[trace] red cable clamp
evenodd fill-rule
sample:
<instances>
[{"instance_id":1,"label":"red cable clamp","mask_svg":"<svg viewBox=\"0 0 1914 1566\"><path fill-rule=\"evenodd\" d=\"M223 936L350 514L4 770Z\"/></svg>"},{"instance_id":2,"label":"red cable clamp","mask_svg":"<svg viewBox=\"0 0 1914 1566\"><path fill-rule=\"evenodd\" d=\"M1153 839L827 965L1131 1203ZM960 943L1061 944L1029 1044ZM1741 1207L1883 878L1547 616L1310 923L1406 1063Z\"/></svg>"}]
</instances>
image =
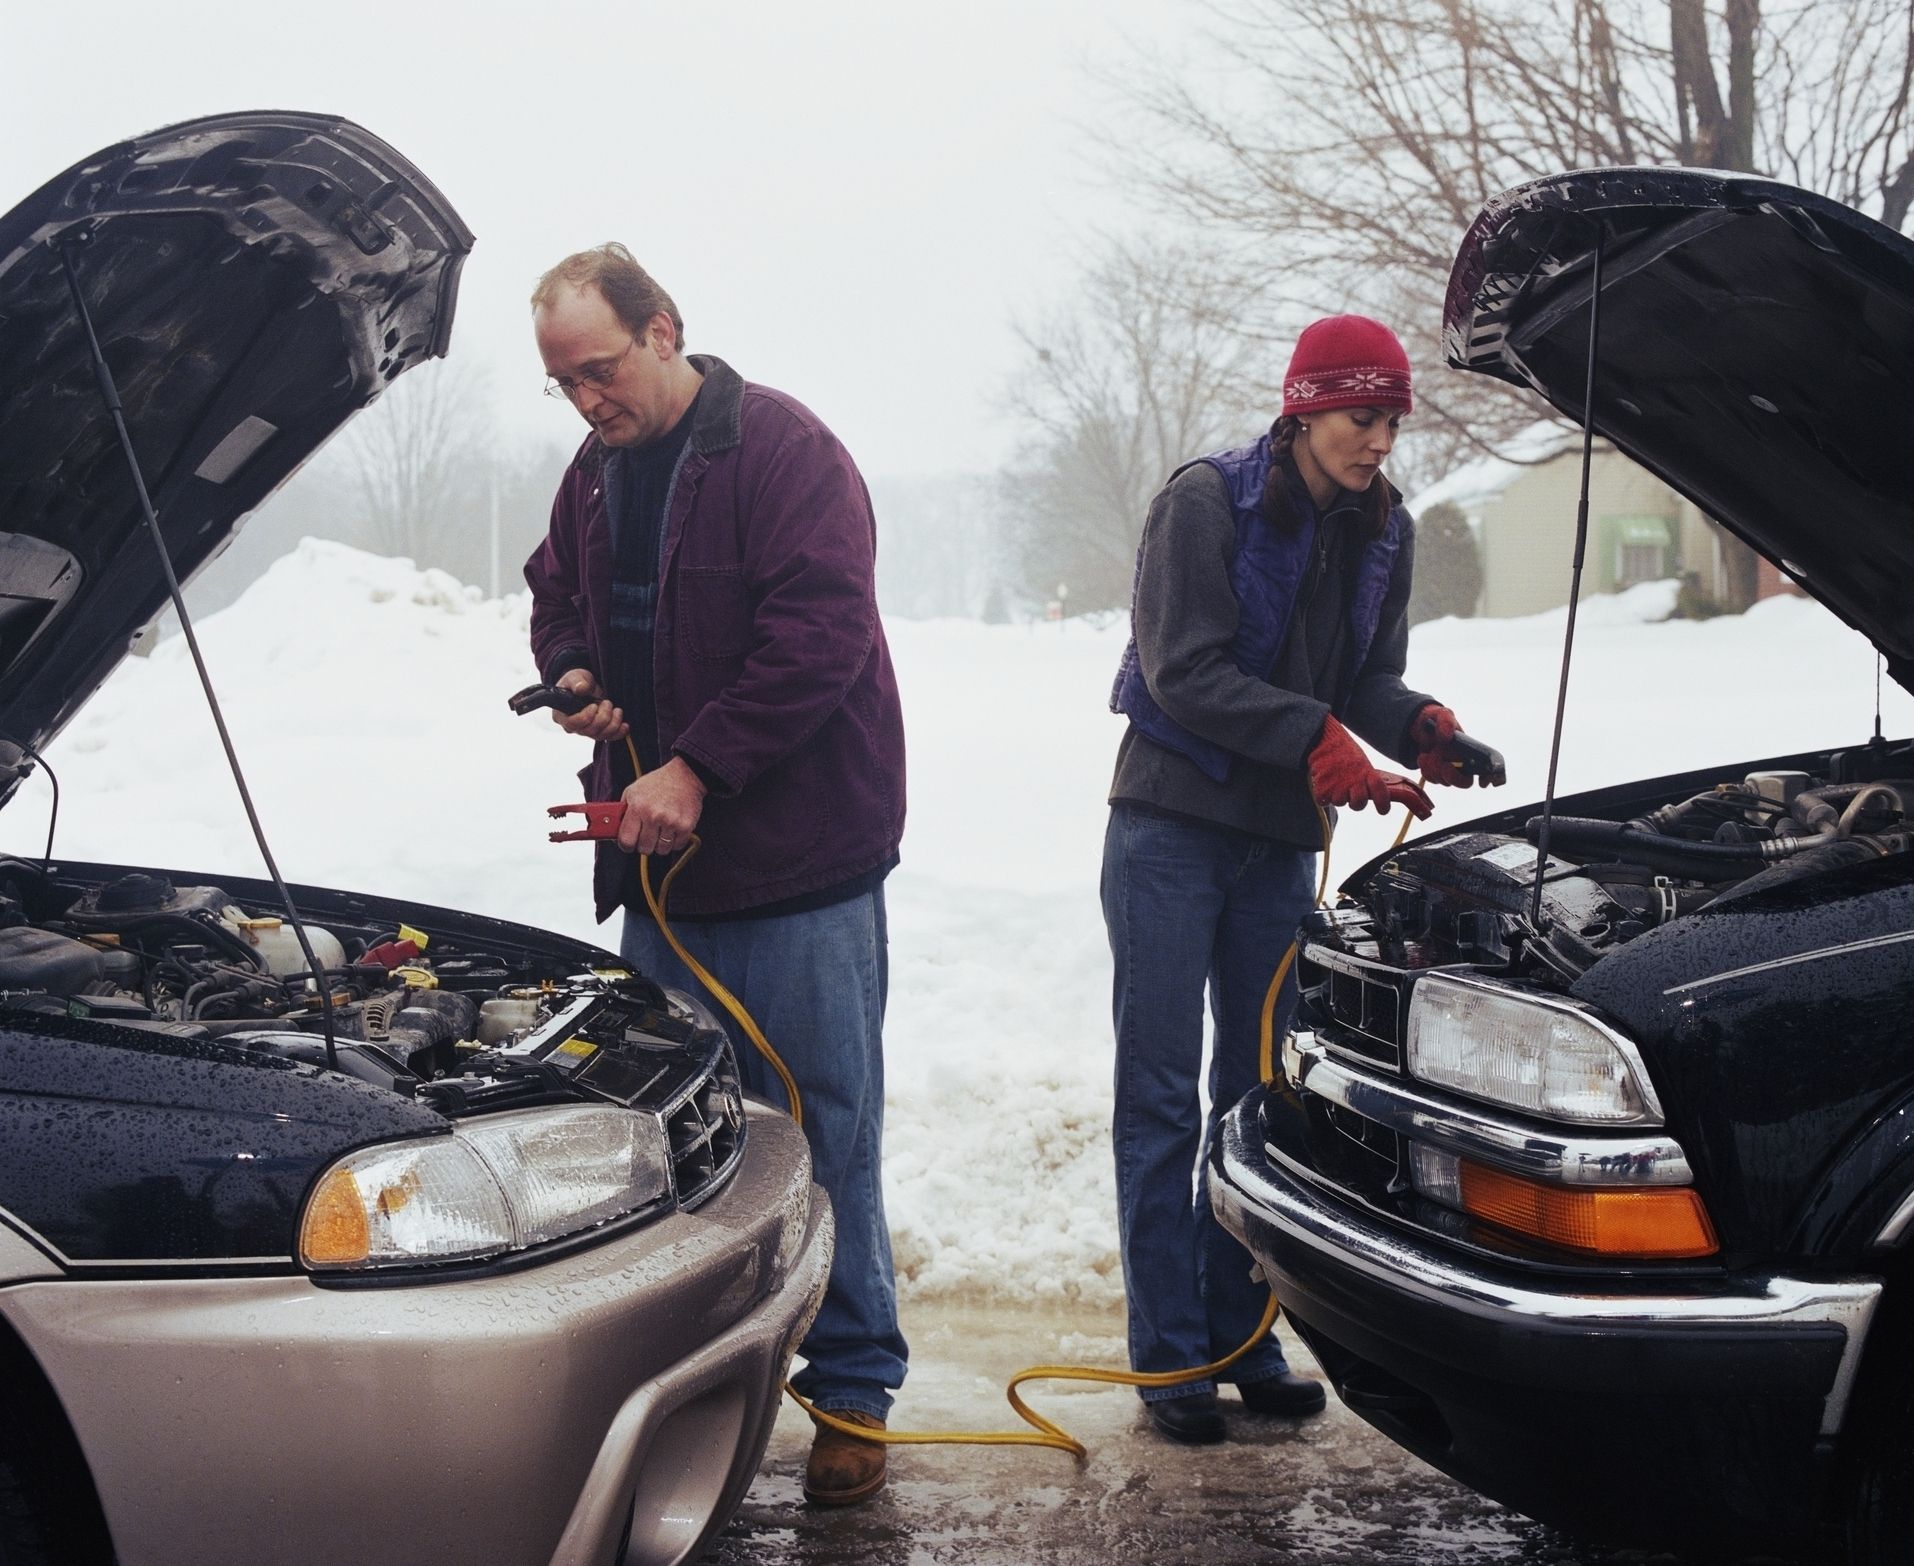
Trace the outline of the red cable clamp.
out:
<instances>
[{"instance_id":1,"label":"red cable clamp","mask_svg":"<svg viewBox=\"0 0 1914 1566\"><path fill-rule=\"evenodd\" d=\"M572 813L586 817L586 825L581 831L551 831L549 838L551 842L615 839L621 827L626 807L623 801L591 802L550 807L547 816L556 819Z\"/></svg>"}]
</instances>

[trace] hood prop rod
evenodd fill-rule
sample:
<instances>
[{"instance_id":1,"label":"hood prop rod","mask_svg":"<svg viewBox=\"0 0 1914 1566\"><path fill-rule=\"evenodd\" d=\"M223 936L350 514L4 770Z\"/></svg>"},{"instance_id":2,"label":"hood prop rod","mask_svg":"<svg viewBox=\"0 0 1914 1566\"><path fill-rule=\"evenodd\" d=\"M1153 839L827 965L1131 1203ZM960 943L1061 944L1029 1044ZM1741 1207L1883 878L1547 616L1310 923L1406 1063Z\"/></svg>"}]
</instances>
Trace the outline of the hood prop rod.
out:
<instances>
[{"instance_id":1,"label":"hood prop rod","mask_svg":"<svg viewBox=\"0 0 1914 1566\"><path fill-rule=\"evenodd\" d=\"M1536 868L1530 910L1530 926L1538 935L1542 929L1542 897L1548 857L1558 767L1588 529L1594 391L1598 352L1603 266L1603 235L1598 218L1592 273L1585 383L1580 487L1570 591L1549 765L1537 846Z\"/></svg>"},{"instance_id":2,"label":"hood prop rod","mask_svg":"<svg viewBox=\"0 0 1914 1566\"><path fill-rule=\"evenodd\" d=\"M132 444L116 384L102 350L80 284L73 252L86 236L68 234L59 243L60 256L73 302L83 329L97 385L114 427L179 620L256 842L292 927L320 996L326 1061L330 1069L338 1069L330 979L320 964L269 847L220 708L135 450Z\"/></svg>"}]
</instances>

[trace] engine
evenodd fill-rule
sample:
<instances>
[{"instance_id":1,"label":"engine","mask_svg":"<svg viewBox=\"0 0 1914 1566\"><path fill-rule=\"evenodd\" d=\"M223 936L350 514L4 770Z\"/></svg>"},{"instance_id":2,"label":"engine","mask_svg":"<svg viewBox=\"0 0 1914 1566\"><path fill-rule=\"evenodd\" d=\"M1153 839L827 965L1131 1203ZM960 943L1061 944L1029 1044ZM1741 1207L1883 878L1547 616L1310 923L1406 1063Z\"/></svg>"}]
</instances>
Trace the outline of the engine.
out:
<instances>
[{"instance_id":1,"label":"engine","mask_svg":"<svg viewBox=\"0 0 1914 1566\"><path fill-rule=\"evenodd\" d=\"M1608 951L1652 928L1709 907L1914 849L1914 777L1835 783L1803 771L1765 771L1671 800L1625 820L1556 815L1550 822L1539 922L1532 919L1541 818L1530 818L1522 838L1500 833L1461 833L1408 847L1386 861L1361 889L1360 904L1315 915L1310 934L1352 950L1365 947L1381 961L1410 969L1460 961L1509 965L1538 979L1571 982Z\"/></svg>"},{"instance_id":2,"label":"engine","mask_svg":"<svg viewBox=\"0 0 1914 1566\"><path fill-rule=\"evenodd\" d=\"M339 1070L381 1086L460 1109L578 1088L626 1102L613 1057L684 1048L703 1056L718 1048L723 1033L703 1008L609 964L595 971L509 943L481 951L404 926L385 928L333 917L306 922L306 937L327 984L323 995L292 926L271 913L242 907L220 886L185 886L145 871L78 888L50 877L30 861L3 858L0 862L0 1010L72 1016L224 1042ZM333 1050L325 1044L329 1011Z\"/></svg>"}]
</instances>

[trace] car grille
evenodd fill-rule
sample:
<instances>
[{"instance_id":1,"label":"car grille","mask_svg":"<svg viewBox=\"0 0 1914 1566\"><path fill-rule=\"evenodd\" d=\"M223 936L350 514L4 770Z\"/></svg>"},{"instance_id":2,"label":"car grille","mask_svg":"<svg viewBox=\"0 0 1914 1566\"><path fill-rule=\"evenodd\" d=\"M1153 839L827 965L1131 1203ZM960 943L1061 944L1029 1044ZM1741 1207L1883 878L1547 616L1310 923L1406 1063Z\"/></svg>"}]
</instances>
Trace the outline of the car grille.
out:
<instances>
[{"instance_id":1,"label":"car grille","mask_svg":"<svg viewBox=\"0 0 1914 1566\"><path fill-rule=\"evenodd\" d=\"M681 1101L665 1112L663 1117L669 1143L674 1188L682 1206L693 1207L721 1186L741 1156L744 1140L744 1110L728 1046L714 1067Z\"/></svg>"},{"instance_id":2,"label":"car grille","mask_svg":"<svg viewBox=\"0 0 1914 1566\"><path fill-rule=\"evenodd\" d=\"M1375 1164L1382 1178L1392 1178L1396 1173L1401 1157L1400 1137L1394 1131L1351 1110L1325 1101L1322 1106L1327 1123L1345 1140L1366 1157L1362 1161Z\"/></svg>"},{"instance_id":3,"label":"car grille","mask_svg":"<svg viewBox=\"0 0 1914 1566\"><path fill-rule=\"evenodd\" d=\"M1303 950L1299 963L1304 1018L1330 1047L1397 1070L1402 1068L1402 1041L1405 1010L1404 971L1313 943Z\"/></svg>"}]
</instances>

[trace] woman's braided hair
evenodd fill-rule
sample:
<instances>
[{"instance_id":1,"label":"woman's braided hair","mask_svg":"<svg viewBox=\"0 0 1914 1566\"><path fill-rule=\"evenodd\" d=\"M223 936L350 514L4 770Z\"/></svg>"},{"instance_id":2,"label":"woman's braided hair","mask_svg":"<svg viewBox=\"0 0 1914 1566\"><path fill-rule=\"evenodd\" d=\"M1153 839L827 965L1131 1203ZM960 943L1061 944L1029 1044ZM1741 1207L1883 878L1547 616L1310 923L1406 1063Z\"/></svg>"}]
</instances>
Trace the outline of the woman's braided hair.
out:
<instances>
[{"instance_id":1,"label":"woman's braided hair","mask_svg":"<svg viewBox=\"0 0 1914 1566\"><path fill-rule=\"evenodd\" d=\"M1271 429L1271 472L1265 486L1262 508L1265 518L1276 526L1293 526L1296 519L1287 503L1287 486L1277 481L1280 470L1290 455L1297 435L1303 426L1294 414L1278 417ZM1379 472L1362 497L1362 509L1367 537L1378 538L1385 532L1393 505L1393 488Z\"/></svg>"}]
</instances>

